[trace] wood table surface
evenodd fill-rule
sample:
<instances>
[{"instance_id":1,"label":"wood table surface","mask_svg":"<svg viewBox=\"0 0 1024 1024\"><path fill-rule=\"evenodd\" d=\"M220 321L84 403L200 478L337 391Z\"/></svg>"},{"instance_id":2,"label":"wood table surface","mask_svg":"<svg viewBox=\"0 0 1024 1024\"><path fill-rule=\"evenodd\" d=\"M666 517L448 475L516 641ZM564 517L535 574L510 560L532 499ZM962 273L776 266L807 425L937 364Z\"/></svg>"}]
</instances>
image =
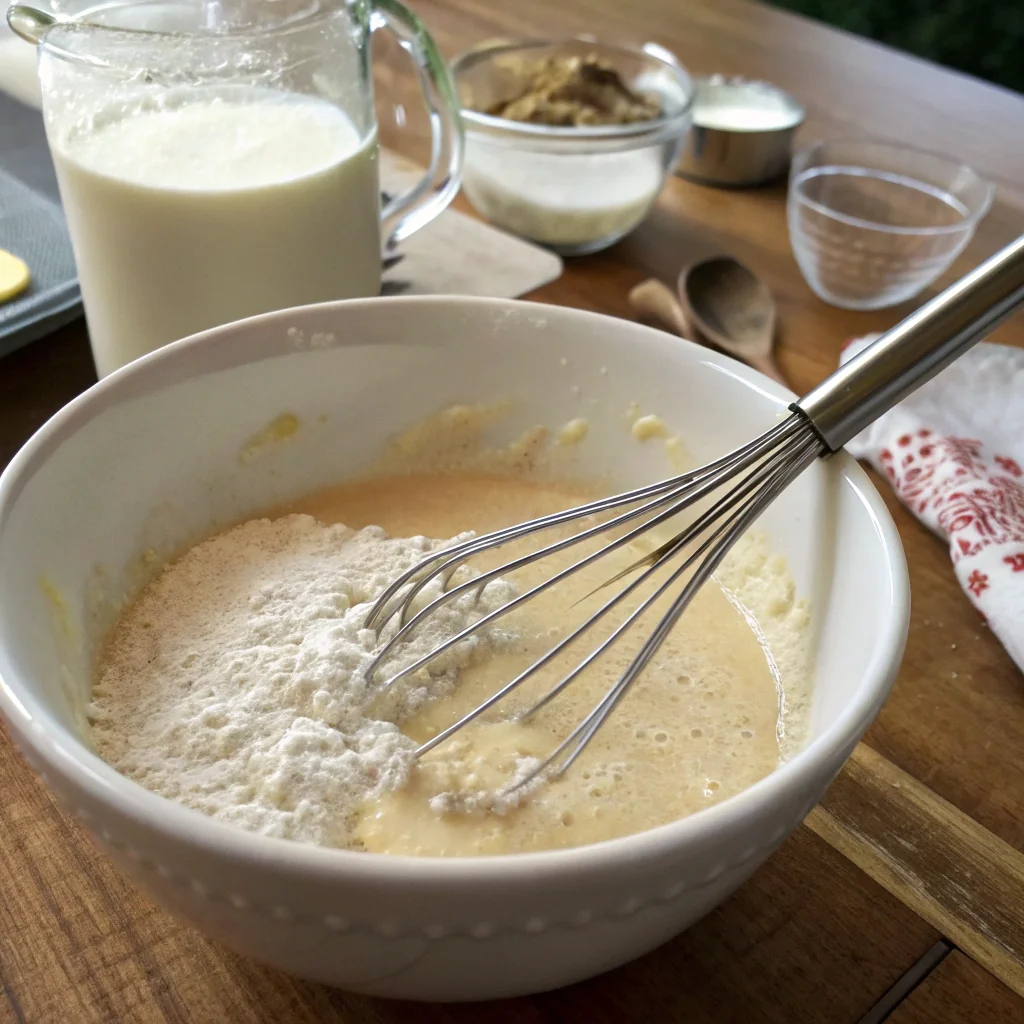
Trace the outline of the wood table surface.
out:
<instances>
[{"instance_id":1,"label":"wood table surface","mask_svg":"<svg viewBox=\"0 0 1024 1024\"><path fill-rule=\"evenodd\" d=\"M967 1022L1024 1022L1024 680L958 587L944 545L914 520L878 481L900 530L910 566L913 606L907 653L892 696L853 759L808 821L736 895L681 937L630 966L560 992L481 1007L400 1005L352 996L266 970L207 940L152 905L128 886L63 813L0 734L0 1022L98 1021L457 1022L487 1019L514 1024L566 1019L598 1021ZM535 0L496 5L466 0L421 0L415 4L449 56L488 38L590 33L609 40L662 43L695 72L739 73L771 80L797 94L809 110L801 138L876 135L958 155L998 184L997 203L948 277L956 276L1023 231L1024 98L776 10L737 0L565 0L557 5ZM628 317L629 288L649 275L672 281L684 262L728 251L751 265L774 290L780 312L779 361L796 391L803 392L832 370L844 339L892 325L906 309L857 314L831 308L812 296L788 248L784 184L743 191L719 191L675 178L641 228L605 253L568 262L563 278L528 297ZM50 415L95 380L84 325L80 321L0 361L0 466ZM411 155L421 155L425 134L407 67L381 42L378 84L384 142ZM995 340L1024 346L1024 319L1001 329ZM391 111L397 102L404 107L400 132Z\"/></svg>"}]
</instances>

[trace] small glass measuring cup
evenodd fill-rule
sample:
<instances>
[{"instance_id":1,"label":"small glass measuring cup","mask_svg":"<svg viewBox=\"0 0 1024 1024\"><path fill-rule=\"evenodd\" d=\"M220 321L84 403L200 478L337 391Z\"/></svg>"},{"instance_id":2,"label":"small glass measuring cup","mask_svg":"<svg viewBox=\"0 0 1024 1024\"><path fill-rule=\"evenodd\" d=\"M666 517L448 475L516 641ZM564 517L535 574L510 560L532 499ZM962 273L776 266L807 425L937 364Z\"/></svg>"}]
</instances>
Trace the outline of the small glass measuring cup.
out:
<instances>
[{"instance_id":1,"label":"small glass measuring cup","mask_svg":"<svg viewBox=\"0 0 1024 1024\"><path fill-rule=\"evenodd\" d=\"M8 23L19 36L37 45L43 113L76 259L94 358L100 377L164 344L224 323L276 309L380 293L382 240L398 243L448 206L461 184L463 140L455 88L443 61L420 20L398 0L139 0L96 5L95 0L59 0L58 15L17 4L8 9ZM379 159L370 67L370 34L382 26L393 32L416 65L433 132L431 165L418 185L380 208Z\"/></svg>"},{"instance_id":2,"label":"small glass measuring cup","mask_svg":"<svg viewBox=\"0 0 1024 1024\"><path fill-rule=\"evenodd\" d=\"M793 157L786 210L793 254L808 284L821 299L837 307L856 310L884 309L914 297L943 273L967 245L992 202L995 188L960 161L900 144L868 140L833 140L814 143Z\"/></svg>"}]
</instances>

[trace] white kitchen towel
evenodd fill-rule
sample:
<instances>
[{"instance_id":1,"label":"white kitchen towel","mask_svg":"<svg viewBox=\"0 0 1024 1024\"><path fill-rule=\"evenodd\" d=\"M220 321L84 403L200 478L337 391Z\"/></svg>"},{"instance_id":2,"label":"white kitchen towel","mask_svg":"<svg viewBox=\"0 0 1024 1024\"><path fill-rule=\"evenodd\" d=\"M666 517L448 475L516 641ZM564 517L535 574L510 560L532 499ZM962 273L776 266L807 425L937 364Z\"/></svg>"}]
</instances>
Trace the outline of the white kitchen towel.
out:
<instances>
[{"instance_id":1,"label":"white kitchen towel","mask_svg":"<svg viewBox=\"0 0 1024 1024\"><path fill-rule=\"evenodd\" d=\"M852 440L846 447L854 456L866 459L889 478L898 496L922 522L949 542L954 571L962 586L1020 668L1024 671L1024 350L982 342ZM843 363L878 338L876 334L848 341L841 356Z\"/></svg>"}]
</instances>

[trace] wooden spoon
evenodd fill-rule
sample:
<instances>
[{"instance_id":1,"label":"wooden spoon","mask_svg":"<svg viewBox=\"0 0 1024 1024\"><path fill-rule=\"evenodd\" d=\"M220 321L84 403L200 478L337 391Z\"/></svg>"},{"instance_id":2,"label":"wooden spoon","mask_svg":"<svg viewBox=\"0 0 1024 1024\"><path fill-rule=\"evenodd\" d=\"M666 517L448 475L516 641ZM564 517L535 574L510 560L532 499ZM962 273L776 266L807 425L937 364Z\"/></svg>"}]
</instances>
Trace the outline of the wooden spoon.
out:
<instances>
[{"instance_id":1,"label":"wooden spoon","mask_svg":"<svg viewBox=\"0 0 1024 1024\"><path fill-rule=\"evenodd\" d=\"M678 288L684 315L710 343L741 360L780 383L789 386L772 358L777 310L769 288L746 267L731 257L717 257L688 266L680 273Z\"/></svg>"},{"instance_id":2,"label":"wooden spoon","mask_svg":"<svg viewBox=\"0 0 1024 1024\"><path fill-rule=\"evenodd\" d=\"M676 294L660 280L648 279L635 286L629 293L628 300L635 312L640 316L658 321L679 333L682 337L703 344L707 344L696 332Z\"/></svg>"}]
</instances>

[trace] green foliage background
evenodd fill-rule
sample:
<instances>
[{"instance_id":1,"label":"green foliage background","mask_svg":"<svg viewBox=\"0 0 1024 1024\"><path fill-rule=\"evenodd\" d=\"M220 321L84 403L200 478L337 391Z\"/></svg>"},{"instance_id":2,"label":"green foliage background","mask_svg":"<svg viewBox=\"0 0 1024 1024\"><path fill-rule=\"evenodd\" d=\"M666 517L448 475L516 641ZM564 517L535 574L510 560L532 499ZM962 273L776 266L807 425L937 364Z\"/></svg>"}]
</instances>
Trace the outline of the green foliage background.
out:
<instances>
[{"instance_id":1,"label":"green foliage background","mask_svg":"<svg viewBox=\"0 0 1024 1024\"><path fill-rule=\"evenodd\" d=\"M776 5L990 81L1024 94L1024 0L770 0Z\"/></svg>"}]
</instances>

